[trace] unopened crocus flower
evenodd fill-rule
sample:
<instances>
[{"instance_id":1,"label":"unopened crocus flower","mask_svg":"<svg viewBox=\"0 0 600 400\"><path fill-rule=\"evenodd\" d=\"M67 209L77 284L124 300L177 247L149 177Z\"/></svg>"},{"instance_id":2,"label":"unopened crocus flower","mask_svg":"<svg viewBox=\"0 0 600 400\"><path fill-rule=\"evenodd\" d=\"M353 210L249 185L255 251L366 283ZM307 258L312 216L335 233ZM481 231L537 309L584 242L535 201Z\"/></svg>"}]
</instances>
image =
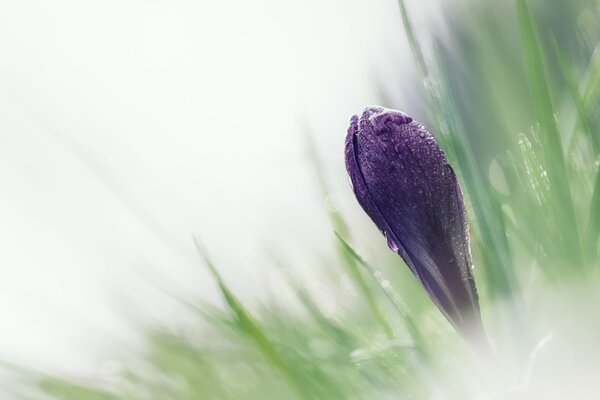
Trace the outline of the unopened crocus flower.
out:
<instances>
[{"instance_id":1,"label":"unopened crocus flower","mask_svg":"<svg viewBox=\"0 0 600 400\"><path fill-rule=\"evenodd\" d=\"M483 335L477 294L473 278L468 229L463 198L454 172L434 138L423 126L404 113L375 106L365 108L360 118L356 115L352 117L345 144L346 165L355 194L361 206L386 237L389 247L400 256L423 286L435 304L460 333L472 339L475 335L481 341Z\"/></svg>"}]
</instances>

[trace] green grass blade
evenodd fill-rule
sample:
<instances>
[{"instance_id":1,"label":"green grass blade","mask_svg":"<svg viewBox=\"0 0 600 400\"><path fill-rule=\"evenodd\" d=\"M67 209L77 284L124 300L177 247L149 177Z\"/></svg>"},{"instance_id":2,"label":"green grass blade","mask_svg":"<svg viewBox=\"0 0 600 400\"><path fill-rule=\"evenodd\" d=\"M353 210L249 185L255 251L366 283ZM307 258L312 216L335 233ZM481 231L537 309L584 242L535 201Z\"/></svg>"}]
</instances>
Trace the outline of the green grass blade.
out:
<instances>
[{"instance_id":1,"label":"green grass blade","mask_svg":"<svg viewBox=\"0 0 600 400\"><path fill-rule=\"evenodd\" d=\"M424 341L406 305L390 285L389 282L384 279L379 272L355 251L340 234L336 232L336 235L346 252L359 264L367 270L383 293L385 295L404 321L416 347L424 356L425 354Z\"/></svg>"},{"instance_id":2,"label":"green grass blade","mask_svg":"<svg viewBox=\"0 0 600 400\"><path fill-rule=\"evenodd\" d=\"M583 103L586 108L590 106L592 102L598 98L600 90L600 46L595 49L592 55L591 60L589 64L589 72L583 86L582 93L582 97Z\"/></svg>"},{"instance_id":3,"label":"green grass blade","mask_svg":"<svg viewBox=\"0 0 600 400\"><path fill-rule=\"evenodd\" d=\"M440 108L447 127L450 144L454 150L460 178L466 189L467 198L472 207L474 216L475 230L480 236L483 247L481 252L486 268L486 274L490 296L494 298L514 296L517 285L512 263L512 252L506 238L504 216L498 199L490 193L489 185L476 161L474 152L465 131L460 115L456 107L457 102L454 96L457 90L455 81L444 66L444 53L439 51L441 57L438 61L442 95Z\"/></svg>"},{"instance_id":4,"label":"green grass blade","mask_svg":"<svg viewBox=\"0 0 600 400\"><path fill-rule=\"evenodd\" d=\"M390 339L394 338L394 333L382 310L381 310L373 292L365 280L354 258L346 252L342 246L340 246L340 250L342 253L343 262L349 272L352 279L363 295L376 320L380 323L387 337Z\"/></svg>"},{"instance_id":5,"label":"green grass blade","mask_svg":"<svg viewBox=\"0 0 600 400\"><path fill-rule=\"evenodd\" d=\"M423 53L414 33L412 26L404 0L398 0L398 4L400 9L401 15L405 33L407 37L413 56L415 62L419 71L423 78L425 78L428 76L428 72Z\"/></svg>"},{"instance_id":6,"label":"green grass blade","mask_svg":"<svg viewBox=\"0 0 600 400\"><path fill-rule=\"evenodd\" d=\"M570 95L577 110L577 116L575 126L570 141L569 149L571 148L579 131L579 127L585 133L592 144L595 154L597 154L600 149L600 144L598 138L592 129L592 122L588 107L580 91L578 83L575 78L574 72L571 64L561 52L555 39L553 42L554 55L558 61L558 65Z\"/></svg>"},{"instance_id":7,"label":"green grass blade","mask_svg":"<svg viewBox=\"0 0 600 400\"><path fill-rule=\"evenodd\" d=\"M179 388L191 397L197 396L201 394L206 398L227 400L233 398L226 392L227 384L219 375L210 358L202 349L194 345L184 337L162 332L158 332L151 337L152 351L150 359L153 365L159 368L161 373L178 381L187 383Z\"/></svg>"},{"instance_id":8,"label":"green grass blade","mask_svg":"<svg viewBox=\"0 0 600 400\"><path fill-rule=\"evenodd\" d=\"M321 198L325 201L331 197L332 193L328 184L324 173L325 169L318 154L317 148L309 128L305 128L303 131L305 132L305 141L309 158L310 164L312 166L317 183L318 188L320 192ZM338 212L329 209L326 210L331 224L335 231L343 232L345 234L349 233L348 232L347 226Z\"/></svg>"},{"instance_id":9,"label":"green grass blade","mask_svg":"<svg viewBox=\"0 0 600 400\"><path fill-rule=\"evenodd\" d=\"M350 277L357 287L367 303L367 304L373 315L382 328L388 339L394 338L395 334L384 313L381 309L373 292L364 277L356 262L349 254L344 251L343 247L339 244L338 249L340 251L343 264L348 272Z\"/></svg>"},{"instance_id":10,"label":"green grass blade","mask_svg":"<svg viewBox=\"0 0 600 400\"><path fill-rule=\"evenodd\" d=\"M596 175L593 192L587 224L586 235L587 240L586 247L589 255L591 255L592 261L597 260L598 254L597 245L600 234L600 167Z\"/></svg>"},{"instance_id":11,"label":"green grass blade","mask_svg":"<svg viewBox=\"0 0 600 400\"><path fill-rule=\"evenodd\" d=\"M57 399L70 400L76 399L79 400L118 400L122 398L120 396L103 390L78 385L54 378L46 378L40 382L39 386L43 391Z\"/></svg>"},{"instance_id":12,"label":"green grass blade","mask_svg":"<svg viewBox=\"0 0 600 400\"><path fill-rule=\"evenodd\" d=\"M323 313L317 304L305 288L292 279L290 275L286 275L286 280L290 286L293 288L298 299L308 313L318 325L335 337L339 343L347 344L351 345L354 341L349 331L345 330L343 327L328 319Z\"/></svg>"},{"instance_id":13,"label":"green grass blade","mask_svg":"<svg viewBox=\"0 0 600 400\"><path fill-rule=\"evenodd\" d=\"M282 358L260 325L231 291L225 283L212 262L207 253L196 239L194 238L197 247L203 260L211 272L219 287L224 299L230 310L235 316L239 325L241 330L254 342L273 367L280 372L292 389L300 399L311 399L312 397L307 393L305 388L299 383L297 378L287 364Z\"/></svg>"},{"instance_id":14,"label":"green grass blade","mask_svg":"<svg viewBox=\"0 0 600 400\"><path fill-rule=\"evenodd\" d=\"M517 0L517 10L526 67L528 74L534 105L542 133L542 138L546 154L548 173L553 195L552 207L560 229L558 235L564 250L564 254L579 267L583 268L583 262L579 230L570 189L562 143L556 123L554 110L546 77L543 60L534 25L529 9L525 0Z\"/></svg>"}]
</instances>

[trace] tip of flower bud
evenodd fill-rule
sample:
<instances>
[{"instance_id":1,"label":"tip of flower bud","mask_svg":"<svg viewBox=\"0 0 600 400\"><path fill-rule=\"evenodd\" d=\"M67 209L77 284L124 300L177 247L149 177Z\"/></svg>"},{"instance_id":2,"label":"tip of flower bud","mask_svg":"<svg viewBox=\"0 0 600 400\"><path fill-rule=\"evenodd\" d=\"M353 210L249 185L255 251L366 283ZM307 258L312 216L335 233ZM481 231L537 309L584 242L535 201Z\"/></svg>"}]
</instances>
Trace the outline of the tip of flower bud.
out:
<instances>
[{"instance_id":1,"label":"tip of flower bud","mask_svg":"<svg viewBox=\"0 0 600 400\"><path fill-rule=\"evenodd\" d=\"M409 123L413 121L412 117L405 113L401 111L394 110L379 106L367 106L363 111L362 118L368 118L371 123L375 125L376 123L383 124L390 123L395 123L400 125Z\"/></svg>"}]
</instances>

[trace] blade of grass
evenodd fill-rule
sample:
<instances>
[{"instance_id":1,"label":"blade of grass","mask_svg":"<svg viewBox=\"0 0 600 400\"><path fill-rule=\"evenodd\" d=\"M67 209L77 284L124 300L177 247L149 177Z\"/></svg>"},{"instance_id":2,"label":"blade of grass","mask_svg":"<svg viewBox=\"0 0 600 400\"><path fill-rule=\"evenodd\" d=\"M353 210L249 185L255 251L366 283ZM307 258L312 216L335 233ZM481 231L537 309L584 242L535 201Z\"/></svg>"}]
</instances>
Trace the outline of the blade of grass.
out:
<instances>
[{"instance_id":1,"label":"blade of grass","mask_svg":"<svg viewBox=\"0 0 600 400\"><path fill-rule=\"evenodd\" d=\"M599 138L596 136L591 128L592 124L587 105L580 91L579 86L575 78L571 63L564 57L555 39L554 38L553 43L554 54L558 62L559 68L577 110L577 118L570 141L569 149L571 148L579 131L579 127L585 133L592 144L595 154L599 153L600 147Z\"/></svg>"},{"instance_id":2,"label":"blade of grass","mask_svg":"<svg viewBox=\"0 0 600 400\"><path fill-rule=\"evenodd\" d=\"M431 362L433 357L428 351L426 345L426 341L417 326L409 311L408 307L391 285L388 280L384 279L381 273L356 252L352 246L337 232L334 233L346 252L360 265L365 268L402 319L414 344L411 348L417 353L418 361L413 366L416 370L416 378L421 380L425 387L434 366Z\"/></svg>"},{"instance_id":3,"label":"blade of grass","mask_svg":"<svg viewBox=\"0 0 600 400\"><path fill-rule=\"evenodd\" d=\"M317 324L337 338L340 344L341 343L349 344L354 342L354 341L350 333L343 328L343 327L328 319L323 313L312 297L304 287L296 282L290 275L286 273L285 278L289 285L295 292L297 298Z\"/></svg>"},{"instance_id":4,"label":"blade of grass","mask_svg":"<svg viewBox=\"0 0 600 400\"><path fill-rule=\"evenodd\" d=\"M353 280L358 286L375 317L383 328L386 335L390 339L394 338L394 332L381 309L371 289L365 280L355 260L346 252L341 248L344 264L347 268Z\"/></svg>"},{"instance_id":5,"label":"blade of grass","mask_svg":"<svg viewBox=\"0 0 600 400\"><path fill-rule=\"evenodd\" d=\"M313 168L314 174L316 178L319 191L322 199L326 200L331 198L332 194L326 179L324 172L325 170L319 157L316 145L307 123L305 123L305 129L302 131L305 132L305 141L307 148L307 153L309 157L309 161ZM339 213L330 209L326 209L331 224L335 230L347 234L348 232L347 226L341 217Z\"/></svg>"},{"instance_id":6,"label":"blade of grass","mask_svg":"<svg viewBox=\"0 0 600 400\"><path fill-rule=\"evenodd\" d=\"M551 190L553 194L553 200L554 217L558 219L558 225L562 227L557 234L569 261L583 269L583 262L580 238L575 211L570 191L570 187L566 172L566 163L560 136L555 120L554 110L546 78L542 56L533 21L529 9L525 0L516 0L518 20L520 26L523 51L536 113L543 133L542 137L547 159L548 175L551 182Z\"/></svg>"},{"instance_id":7,"label":"blade of grass","mask_svg":"<svg viewBox=\"0 0 600 400\"><path fill-rule=\"evenodd\" d=\"M400 9L402 20L404 28L413 56L415 62L419 71L423 78L425 78L429 75L427 69L423 53L414 33L410 19L404 0L398 0L398 4Z\"/></svg>"},{"instance_id":8,"label":"blade of grass","mask_svg":"<svg viewBox=\"0 0 600 400\"><path fill-rule=\"evenodd\" d=\"M490 296L495 297L502 297L514 295L517 284L514 272L512 268L512 253L506 238L504 217L499 203L496 197L490 195L489 186L475 160L474 152L465 133L459 114L455 107L456 102L453 95L455 83L443 67L444 63L439 61L440 67L439 71L444 83L441 87L442 93L441 101L443 105L440 109L447 124L450 140L455 152L461 178L465 184L467 194L473 209L477 231L481 237L484 248L484 259L489 282Z\"/></svg>"},{"instance_id":9,"label":"blade of grass","mask_svg":"<svg viewBox=\"0 0 600 400\"><path fill-rule=\"evenodd\" d=\"M338 232L335 232L337 238L338 238L344 249L356 262L367 270L377 284L378 286L402 318L411 336L416 347L422 356L426 358L425 343L414 321L411 316L407 306L386 280L382 277L380 272L378 271L356 252Z\"/></svg>"},{"instance_id":10,"label":"blade of grass","mask_svg":"<svg viewBox=\"0 0 600 400\"><path fill-rule=\"evenodd\" d=\"M597 98L599 94L600 84L600 45L594 51L591 58L588 69L587 79L584 83L582 93L582 98L584 107L589 107L592 102Z\"/></svg>"},{"instance_id":11,"label":"blade of grass","mask_svg":"<svg viewBox=\"0 0 600 400\"><path fill-rule=\"evenodd\" d=\"M54 378L46 378L39 383L41 389L48 394L53 396L58 399L70 400L74 399L83 400L119 400L121 396L102 390L78 385Z\"/></svg>"},{"instance_id":12,"label":"blade of grass","mask_svg":"<svg viewBox=\"0 0 600 400\"><path fill-rule=\"evenodd\" d=\"M152 364L158 366L161 373L186 382L185 388L187 393L197 396L201 394L205 397L225 400L233 398L226 390L227 385L219 375L210 357L204 354L201 348L195 346L184 338L179 336L161 332L157 332L152 338Z\"/></svg>"},{"instance_id":13,"label":"blade of grass","mask_svg":"<svg viewBox=\"0 0 600 400\"><path fill-rule=\"evenodd\" d=\"M279 371L292 389L300 399L311 399L312 397L307 393L305 388L298 382L298 380L287 364L282 358L258 322L253 317L226 285L207 253L196 238L194 236L194 241L199 252L204 262L216 281L219 287L224 299L230 310L235 316L242 331L254 342L274 368Z\"/></svg>"},{"instance_id":14,"label":"blade of grass","mask_svg":"<svg viewBox=\"0 0 600 400\"><path fill-rule=\"evenodd\" d=\"M600 168L599 166L596 176L590 208L588 215L586 234L587 241L586 246L588 254L590 254L592 262L597 260L598 255L597 248L597 244L600 233Z\"/></svg>"}]
</instances>

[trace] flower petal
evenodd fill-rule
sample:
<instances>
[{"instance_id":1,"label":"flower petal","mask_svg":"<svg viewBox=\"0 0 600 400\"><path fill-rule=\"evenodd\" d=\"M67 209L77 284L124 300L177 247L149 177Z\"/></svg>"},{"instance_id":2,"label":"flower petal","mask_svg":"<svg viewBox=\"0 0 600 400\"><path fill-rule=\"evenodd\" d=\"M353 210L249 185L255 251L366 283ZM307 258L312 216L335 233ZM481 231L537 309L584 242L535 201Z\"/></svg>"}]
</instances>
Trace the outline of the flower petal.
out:
<instances>
[{"instance_id":1,"label":"flower petal","mask_svg":"<svg viewBox=\"0 0 600 400\"><path fill-rule=\"evenodd\" d=\"M475 324L481 325L477 293L473 279L468 230L463 198L455 174L432 135L421 125L404 113L375 106L365 108L361 117L353 116L346 140L345 156L347 168L356 197L363 208L386 237L389 247L401 256L413 273L422 284L434 302L452 324L460 331L465 331Z\"/></svg>"}]
</instances>

